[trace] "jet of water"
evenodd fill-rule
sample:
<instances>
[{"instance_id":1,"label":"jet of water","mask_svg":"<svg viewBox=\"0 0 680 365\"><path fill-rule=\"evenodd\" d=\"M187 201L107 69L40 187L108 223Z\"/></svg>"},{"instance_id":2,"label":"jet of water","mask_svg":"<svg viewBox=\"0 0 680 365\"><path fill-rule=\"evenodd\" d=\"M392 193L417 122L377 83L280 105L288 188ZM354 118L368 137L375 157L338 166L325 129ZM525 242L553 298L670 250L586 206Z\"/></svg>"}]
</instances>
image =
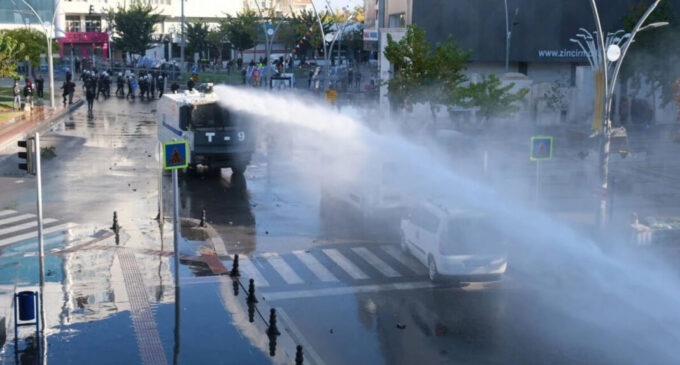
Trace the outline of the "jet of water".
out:
<instances>
[{"instance_id":1,"label":"jet of water","mask_svg":"<svg viewBox=\"0 0 680 365\"><path fill-rule=\"evenodd\" d=\"M519 281L519 285L527 297L527 311L532 311L531 303L539 303L560 314L553 319L542 317L541 322L533 324L551 335L554 342L577 341L603 353L607 362L655 362L680 363L680 309L680 282L675 273L659 261L640 260L636 252L623 250L614 254L603 251L600 245L548 216L510 198L511 192L499 192L448 167L445 159L424 146L414 143L404 136L377 133L366 126L366 122L338 112L307 97L220 86L215 89L222 103L230 109L250 114L267 125L277 125L298 136L309 156L298 167L312 186L321 178L346 180L365 178L357 175L371 166L370 161L396 161L400 166L389 177L404 194L422 199L435 198L441 204L487 212L500 229L512 238L509 254L509 264ZM600 333L567 333L560 326L565 317L594 326ZM332 156L346 162L335 167L324 163L318 156Z\"/></svg>"}]
</instances>

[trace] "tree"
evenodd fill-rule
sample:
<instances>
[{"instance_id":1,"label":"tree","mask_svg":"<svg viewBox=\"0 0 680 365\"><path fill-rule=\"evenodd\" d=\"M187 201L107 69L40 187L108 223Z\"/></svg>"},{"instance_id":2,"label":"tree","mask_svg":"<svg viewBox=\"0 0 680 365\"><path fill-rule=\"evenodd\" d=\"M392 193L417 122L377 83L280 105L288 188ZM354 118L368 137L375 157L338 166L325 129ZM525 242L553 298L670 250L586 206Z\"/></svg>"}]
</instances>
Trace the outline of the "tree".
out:
<instances>
[{"instance_id":1,"label":"tree","mask_svg":"<svg viewBox=\"0 0 680 365\"><path fill-rule=\"evenodd\" d=\"M0 33L0 78L18 78L19 76L16 71L17 55L24 50L24 44L17 41L7 34Z\"/></svg>"},{"instance_id":2,"label":"tree","mask_svg":"<svg viewBox=\"0 0 680 365\"><path fill-rule=\"evenodd\" d=\"M211 47L209 48L216 51L216 57L218 61L218 65L222 63L222 51L225 37L225 33L222 30L220 26L214 29L210 29L206 37L206 43Z\"/></svg>"},{"instance_id":3,"label":"tree","mask_svg":"<svg viewBox=\"0 0 680 365\"><path fill-rule=\"evenodd\" d=\"M319 28L319 22L314 12L312 11L303 10L298 14L294 16L295 20L295 33L297 33L297 42L299 46L300 53L304 55L310 50L317 50L322 51L324 41ZM324 34L327 34L332 31L330 19L331 15L327 12L319 14Z\"/></svg>"},{"instance_id":4,"label":"tree","mask_svg":"<svg viewBox=\"0 0 680 365\"><path fill-rule=\"evenodd\" d=\"M185 33L187 41L187 51L189 55L193 55L195 53L199 53L201 56L207 50L208 46L208 35L210 31L209 27L207 23L203 21L199 21L195 22L187 23Z\"/></svg>"},{"instance_id":5,"label":"tree","mask_svg":"<svg viewBox=\"0 0 680 365\"><path fill-rule=\"evenodd\" d=\"M680 60L680 55L672 51L680 47L680 26L669 1L663 0L651 14L644 25L659 22L669 22L669 25L661 28L647 30L637 34L622 67L622 81L630 78L633 82L633 87L639 90L644 83L651 88L650 96L656 97L656 92L661 91L662 106L666 105L673 100L673 91L672 87L673 81L680 76L680 69L676 68ZM623 18L624 30L630 33L649 6L649 2L641 1L636 4L630 6L630 14ZM622 82L623 94L627 94L627 82Z\"/></svg>"},{"instance_id":6,"label":"tree","mask_svg":"<svg viewBox=\"0 0 680 365\"><path fill-rule=\"evenodd\" d=\"M388 94L391 104L396 108L404 108L411 111L414 104L421 103L429 103L433 114L440 106L454 104L457 100L451 96L456 94L456 88L467 79L463 73L466 67L466 63L471 53L464 51L449 37L445 43L436 45L433 52L432 48L425 38L425 31L415 25L409 25L407 29L405 36L397 42L392 39L391 34L387 34L387 44L384 54L393 67L393 76L388 82Z\"/></svg>"},{"instance_id":7,"label":"tree","mask_svg":"<svg viewBox=\"0 0 680 365\"><path fill-rule=\"evenodd\" d=\"M24 45L15 55L15 61L29 61L31 75L35 76L34 72L34 68L40 66L41 60L41 54L47 54L47 40L44 33L34 29L21 27L16 29L3 31L3 33L13 39L17 42ZM54 50L58 50L59 46L57 42L53 41L52 46Z\"/></svg>"},{"instance_id":8,"label":"tree","mask_svg":"<svg viewBox=\"0 0 680 365\"><path fill-rule=\"evenodd\" d=\"M135 1L127 8L120 6L113 12L112 17L116 33L114 40L117 48L124 52L128 52L133 55L141 55L145 54L146 50L152 47L153 43L152 35L155 25L161 22L163 18L161 14L155 13L155 9L149 4Z\"/></svg>"},{"instance_id":9,"label":"tree","mask_svg":"<svg viewBox=\"0 0 680 365\"><path fill-rule=\"evenodd\" d=\"M519 111L518 101L522 100L528 93L529 89L525 88L513 93L514 83L502 86L499 78L493 74L488 75L483 75L481 82L471 82L466 86L459 87L455 94L451 96L455 103L461 106L469 108L479 108L477 114L483 118L482 125L487 123L489 119L496 117L508 117Z\"/></svg>"},{"instance_id":10,"label":"tree","mask_svg":"<svg viewBox=\"0 0 680 365\"><path fill-rule=\"evenodd\" d=\"M220 26L221 30L226 34L227 38L234 48L241 53L241 59L243 59L243 51L254 47L256 43L258 28L257 20L258 18L256 13L250 9L246 9L234 16L227 15L227 18L221 21Z\"/></svg>"}]
</instances>

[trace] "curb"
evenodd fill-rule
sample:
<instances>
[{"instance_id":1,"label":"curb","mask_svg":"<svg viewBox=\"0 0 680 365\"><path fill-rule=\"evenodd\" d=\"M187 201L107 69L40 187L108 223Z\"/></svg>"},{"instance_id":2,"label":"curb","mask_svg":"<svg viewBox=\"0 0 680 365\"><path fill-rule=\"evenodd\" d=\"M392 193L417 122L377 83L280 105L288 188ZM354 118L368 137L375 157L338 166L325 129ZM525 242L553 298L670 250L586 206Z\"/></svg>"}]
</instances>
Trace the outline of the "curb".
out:
<instances>
[{"instance_id":1,"label":"curb","mask_svg":"<svg viewBox=\"0 0 680 365\"><path fill-rule=\"evenodd\" d=\"M71 113L84 104L84 100L79 98L72 104L41 121L33 123L28 122L24 128L20 128L20 130L11 135L4 140L0 142L0 152L3 152L19 140L24 138L29 135L49 128L58 120L70 113ZM12 154L8 154L0 159L1 160Z\"/></svg>"}]
</instances>

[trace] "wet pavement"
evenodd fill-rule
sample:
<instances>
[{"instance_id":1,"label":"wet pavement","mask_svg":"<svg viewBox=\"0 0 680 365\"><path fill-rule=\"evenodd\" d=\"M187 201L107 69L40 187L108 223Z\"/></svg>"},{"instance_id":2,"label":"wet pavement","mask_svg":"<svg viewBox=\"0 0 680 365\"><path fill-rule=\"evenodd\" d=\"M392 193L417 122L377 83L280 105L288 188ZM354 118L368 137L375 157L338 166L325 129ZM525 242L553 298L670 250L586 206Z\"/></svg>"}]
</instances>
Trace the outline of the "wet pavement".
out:
<instances>
[{"instance_id":1,"label":"wet pavement","mask_svg":"<svg viewBox=\"0 0 680 365\"><path fill-rule=\"evenodd\" d=\"M54 363L194 363L293 363L290 348L298 343L305 348L305 364L524 363L626 363L644 359L649 363L668 363L674 356L654 347L649 340L631 341L631 336L621 336L605 324L566 314L534 286L530 274L510 270L501 282L463 284L430 282L425 267L400 249L394 222L364 224L363 214L328 196L317 186L299 183L304 178L296 167L311 153L284 138L272 139L272 126L259 125L258 149L244 176L233 176L228 168L217 174L180 174L180 216L199 220L204 210L209 224L217 235L207 244L185 230L180 252L186 255L212 254L227 268L232 268L234 255L239 253L241 278L237 296L231 278L216 274L204 263L184 259L177 269L172 261L171 196L170 177L160 175L156 152L155 102L112 99L95 103L94 118L88 118L83 107L45 133L42 146L54 147L55 157L43 159L44 213L47 229L45 307L47 352L35 354L29 327L22 328L17 348L11 336L2 355L3 362L31 363L41 356ZM0 161L0 306L11 330L11 295L16 291L36 287L38 272L34 229L35 196L33 178L17 171L15 156ZM541 203L554 213L572 217L575 225L591 220L593 191L574 197L559 193L567 186L595 181L589 168L559 161L552 166L546 163ZM656 183L617 160L614 167L632 175L633 187L667 194L666 210L673 211L678 193L666 180ZM531 165L509 172L494 164L493 156L489 165L499 173L487 179L494 184L526 184L531 178ZM281 334L276 357L270 357L271 344L264 333L270 306L278 309ZM254 278L259 310L250 323L245 298L248 279ZM162 187L166 222L161 229L157 223L159 183ZM620 204L634 208L650 198L625 194ZM122 231L118 244L110 229L114 210L118 215ZM651 320L639 328L664 334L664 329ZM179 269L181 289L178 296L173 283L173 274ZM528 184L520 199L530 199L535 190ZM556 281L550 294L559 297L562 283ZM664 173L672 174L676 167L668 164ZM671 142L662 151L676 151Z\"/></svg>"}]
</instances>

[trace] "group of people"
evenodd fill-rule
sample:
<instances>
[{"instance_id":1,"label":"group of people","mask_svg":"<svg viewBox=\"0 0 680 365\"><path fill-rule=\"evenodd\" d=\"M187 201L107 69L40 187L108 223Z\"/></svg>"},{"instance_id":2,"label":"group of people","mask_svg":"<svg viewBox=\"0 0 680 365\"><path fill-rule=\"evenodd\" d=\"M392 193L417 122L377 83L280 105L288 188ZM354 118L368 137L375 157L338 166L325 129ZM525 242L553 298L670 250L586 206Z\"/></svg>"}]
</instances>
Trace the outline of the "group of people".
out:
<instances>
[{"instance_id":1,"label":"group of people","mask_svg":"<svg viewBox=\"0 0 680 365\"><path fill-rule=\"evenodd\" d=\"M116 76L116 86L115 95L120 98L133 99L138 96L142 99L150 100L155 98L158 93L158 98L162 97L166 84L167 75L165 72L151 71L140 71L138 75L128 70L124 72L119 72ZM84 70L81 74L81 78L83 82L83 87L88 106L88 112L91 114L93 110L94 100L98 100L101 94L105 99L110 97L113 71L109 70L98 72L95 70ZM69 104L71 104L75 85L71 80L71 74L67 72L67 79L62 87L64 90L64 105L69 95Z\"/></svg>"},{"instance_id":2,"label":"group of people","mask_svg":"<svg viewBox=\"0 0 680 365\"><path fill-rule=\"evenodd\" d=\"M13 94L13 110L17 111L22 109L21 96L23 95L25 101L23 107L27 106L32 109L33 103L33 98L34 88L33 83L30 78L26 78L25 84L23 88L19 85L19 81L15 80L12 88ZM38 75L35 81L35 90L37 94L38 98L43 99L44 84L44 80L42 75Z\"/></svg>"},{"instance_id":3,"label":"group of people","mask_svg":"<svg viewBox=\"0 0 680 365\"><path fill-rule=\"evenodd\" d=\"M134 99L137 93L141 99L145 99L150 100L155 98L157 91L159 99L163 95L166 85L167 73L155 71L150 72L146 71L141 71L137 77L132 72L126 71L125 74L119 72L117 79L117 86L116 95L122 97ZM125 85L128 91L125 95Z\"/></svg>"}]
</instances>

